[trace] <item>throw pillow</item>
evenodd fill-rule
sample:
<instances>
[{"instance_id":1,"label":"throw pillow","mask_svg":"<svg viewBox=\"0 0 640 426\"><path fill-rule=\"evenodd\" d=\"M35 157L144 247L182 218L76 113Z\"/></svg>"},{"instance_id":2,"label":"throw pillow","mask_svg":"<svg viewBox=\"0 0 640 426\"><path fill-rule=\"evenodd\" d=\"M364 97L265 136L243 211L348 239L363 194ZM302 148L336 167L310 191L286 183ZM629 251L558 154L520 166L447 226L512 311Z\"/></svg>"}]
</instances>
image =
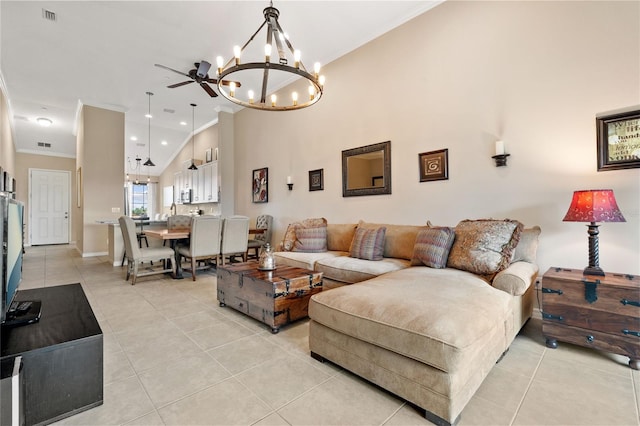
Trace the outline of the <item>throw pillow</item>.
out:
<instances>
[{"instance_id":1,"label":"throw pillow","mask_svg":"<svg viewBox=\"0 0 640 426\"><path fill-rule=\"evenodd\" d=\"M327 224L327 220L324 218L311 218L303 220L302 222L294 222L289 225L285 233L282 244L282 251L292 251L294 247L296 239L296 231L298 227L308 228L312 228L322 226Z\"/></svg>"},{"instance_id":2,"label":"throw pillow","mask_svg":"<svg viewBox=\"0 0 640 426\"><path fill-rule=\"evenodd\" d=\"M355 232L353 240L350 249L350 257L368 260L383 260L383 255L386 227L372 228L364 228L358 227Z\"/></svg>"},{"instance_id":3,"label":"throw pillow","mask_svg":"<svg viewBox=\"0 0 640 426\"><path fill-rule=\"evenodd\" d=\"M298 227L296 230L296 240L292 251L299 252L323 252L327 251L327 227L325 224L324 226L312 228L308 228Z\"/></svg>"},{"instance_id":4,"label":"throw pillow","mask_svg":"<svg viewBox=\"0 0 640 426\"><path fill-rule=\"evenodd\" d=\"M455 238L455 232L452 228L446 227L434 227L420 231L417 235L414 247L413 258L419 261L423 264L432 268L446 268L449 253Z\"/></svg>"},{"instance_id":5,"label":"throw pillow","mask_svg":"<svg viewBox=\"0 0 640 426\"><path fill-rule=\"evenodd\" d=\"M455 239L448 258L448 266L454 268L467 271L482 276L488 280L492 280L494 275L507 267L510 262L513 251L519 240L523 227L520 222L513 220L463 220L455 227Z\"/></svg>"},{"instance_id":6,"label":"throw pillow","mask_svg":"<svg viewBox=\"0 0 640 426\"><path fill-rule=\"evenodd\" d=\"M536 258L538 243L538 238L541 232L541 228L538 225L533 227L524 229L521 234L520 239L514 251L512 262L521 261L532 263L536 263Z\"/></svg>"}]
</instances>

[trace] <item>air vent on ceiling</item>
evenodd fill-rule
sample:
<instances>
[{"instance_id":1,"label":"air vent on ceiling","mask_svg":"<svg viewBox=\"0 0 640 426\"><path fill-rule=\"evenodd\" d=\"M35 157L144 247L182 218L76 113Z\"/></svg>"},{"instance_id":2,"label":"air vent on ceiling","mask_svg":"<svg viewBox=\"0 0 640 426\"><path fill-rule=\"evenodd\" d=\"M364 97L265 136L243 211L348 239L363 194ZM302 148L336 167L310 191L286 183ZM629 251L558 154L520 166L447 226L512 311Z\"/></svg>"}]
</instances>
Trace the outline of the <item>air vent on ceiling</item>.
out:
<instances>
[{"instance_id":1,"label":"air vent on ceiling","mask_svg":"<svg viewBox=\"0 0 640 426\"><path fill-rule=\"evenodd\" d=\"M17 120L24 121L28 121L28 118L24 116L18 115L14 115L14 119Z\"/></svg>"},{"instance_id":2,"label":"air vent on ceiling","mask_svg":"<svg viewBox=\"0 0 640 426\"><path fill-rule=\"evenodd\" d=\"M137 144L136 142L136 146L141 147L145 147L146 145L147 144L143 143L138 142Z\"/></svg>"},{"instance_id":3,"label":"air vent on ceiling","mask_svg":"<svg viewBox=\"0 0 640 426\"><path fill-rule=\"evenodd\" d=\"M37 145L38 147L51 148L51 143L41 142L37 142Z\"/></svg>"},{"instance_id":4,"label":"air vent on ceiling","mask_svg":"<svg viewBox=\"0 0 640 426\"><path fill-rule=\"evenodd\" d=\"M54 22L57 20L56 15L56 13L54 12L43 8L42 11L42 15L44 19Z\"/></svg>"},{"instance_id":5,"label":"air vent on ceiling","mask_svg":"<svg viewBox=\"0 0 640 426\"><path fill-rule=\"evenodd\" d=\"M167 108L163 109L164 112L172 114L176 112L175 111L174 109L170 109Z\"/></svg>"}]
</instances>

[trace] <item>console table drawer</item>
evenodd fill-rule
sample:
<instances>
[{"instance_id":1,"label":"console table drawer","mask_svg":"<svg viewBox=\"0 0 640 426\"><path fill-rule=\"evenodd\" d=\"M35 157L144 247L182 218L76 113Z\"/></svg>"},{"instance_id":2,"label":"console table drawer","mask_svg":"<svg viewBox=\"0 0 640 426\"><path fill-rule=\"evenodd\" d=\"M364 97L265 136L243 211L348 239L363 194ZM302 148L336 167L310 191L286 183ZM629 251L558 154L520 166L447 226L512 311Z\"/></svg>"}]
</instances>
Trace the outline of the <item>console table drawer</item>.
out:
<instances>
[{"instance_id":1,"label":"console table drawer","mask_svg":"<svg viewBox=\"0 0 640 426\"><path fill-rule=\"evenodd\" d=\"M558 340L586 347L590 347L596 349L618 354L626 354L631 358L640 359L640 346L638 343L638 337L620 334L616 335L575 327L547 322L543 322L543 334L547 337L552 337Z\"/></svg>"}]
</instances>

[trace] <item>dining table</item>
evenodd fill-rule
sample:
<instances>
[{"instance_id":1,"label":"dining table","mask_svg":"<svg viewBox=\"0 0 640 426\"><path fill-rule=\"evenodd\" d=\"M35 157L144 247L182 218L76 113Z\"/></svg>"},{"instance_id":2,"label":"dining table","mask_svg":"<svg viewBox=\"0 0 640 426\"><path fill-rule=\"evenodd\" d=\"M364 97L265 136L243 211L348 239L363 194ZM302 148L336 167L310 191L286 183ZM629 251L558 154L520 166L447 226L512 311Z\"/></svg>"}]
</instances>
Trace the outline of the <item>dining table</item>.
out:
<instances>
[{"instance_id":1,"label":"dining table","mask_svg":"<svg viewBox=\"0 0 640 426\"><path fill-rule=\"evenodd\" d=\"M174 275L173 276L174 279L183 279L182 266L181 268L180 256L177 249L177 241L180 240L188 239L190 235L190 228L176 228L174 229L149 229L145 231L146 235L152 238L155 238L170 242L170 246L174 249L176 266Z\"/></svg>"}]
</instances>

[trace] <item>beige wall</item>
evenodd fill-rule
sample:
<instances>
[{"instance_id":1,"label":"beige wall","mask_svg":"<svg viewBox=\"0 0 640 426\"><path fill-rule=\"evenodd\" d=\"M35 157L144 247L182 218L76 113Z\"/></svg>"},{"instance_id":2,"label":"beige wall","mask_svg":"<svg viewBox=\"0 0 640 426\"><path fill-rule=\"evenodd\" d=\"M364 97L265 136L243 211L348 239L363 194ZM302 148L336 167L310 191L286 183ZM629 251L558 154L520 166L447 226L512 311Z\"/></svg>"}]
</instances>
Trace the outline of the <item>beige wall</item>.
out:
<instances>
[{"instance_id":1,"label":"beige wall","mask_svg":"<svg viewBox=\"0 0 640 426\"><path fill-rule=\"evenodd\" d=\"M453 225L466 218L516 218L528 226L542 226L539 262L543 272L551 266L582 268L587 264L587 232L583 223L562 222L574 190L612 187L627 223L604 223L600 229L600 264L605 270L640 274L640 169L596 172L596 114L640 104L640 2L475 2L449 1L325 67L326 94L316 106L298 111L274 114L245 109L235 115L235 211L253 218L262 213L273 214L275 226L274 243L281 239L288 223L305 217L324 216L332 223L366 221L417 224ZM392 140L392 195L342 198L341 193L341 150ZM418 153L449 148L449 180L419 183ZM251 170L269 166L269 203L251 203ZM492 158L495 140L504 140L509 157L508 167L496 168ZM325 191L308 192L308 170L324 168ZM290 174L294 180L294 191L288 191L285 178Z\"/></svg>"},{"instance_id":2,"label":"beige wall","mask_svg":"<svg viewBox=\"0 0 640 426\"><path fill-rule=\"evenodd\" d=\"M81 220L76 229L78 237L77 245L78 249L83 256L89 256L108 253L108 234L107 225L95 223L99 220L118 218L124 211L123 193L124 179L124 113L84 105L82 109L78 133L77 154L77 167L82 169L81 196L81 207L77 208L78 216ZM113 212L112 208L119 208L120 212Z\"/></svg>"},{"instance_id":3,"label":"beige wall","mask_svg":"<svg viewBox=\"0 0 640 426\"><path fill-rule=\"evenodd\" d=\"M1 86L0 88L0 167L7 171L12 175L15 176L15 146L12 135L12 131L7 100Z\"/></svg>"},{"instance_id":4,"label":"beige wall","mask_svg":"<svg viewBox=\"0 0 640 426\"><path fill-rule=\"evenodd\" d=\"M29 195L29 169L69 171L70 175L71 192L69 195L71 206L70 236L69 237L71 242L76 241L77 235L77 223L81 223L75 207L77 204L75 187L76 189L76 159L70 158L38 155L23 153L16 153L16 168L17 172L16 176L17 186L17 198L25 203L25 215L26 237L25 244L31 244L31 236L29 218L30 214Z\"/></svg>"}]
</instances>

